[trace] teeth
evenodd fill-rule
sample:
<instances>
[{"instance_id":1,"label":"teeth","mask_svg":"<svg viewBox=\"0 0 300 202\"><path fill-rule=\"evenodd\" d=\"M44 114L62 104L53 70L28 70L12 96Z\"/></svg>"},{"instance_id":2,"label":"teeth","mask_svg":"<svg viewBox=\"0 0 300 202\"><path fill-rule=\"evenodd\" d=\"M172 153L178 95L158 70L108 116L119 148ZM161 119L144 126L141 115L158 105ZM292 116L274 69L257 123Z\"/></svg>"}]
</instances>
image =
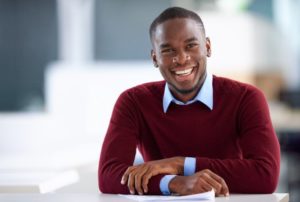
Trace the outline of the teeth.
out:
<instances>
[{"instance_id":1,"label":"teeth","mask_svg":"<svg viewBox=\"0 0 300 202\"><path fill-rule=\"evenodd\" d=\"M175 71L175 74L180 75L186 75L191 73L193 69L194 68L189 68L191 69L187 69L179 71Z\"/></svg>"}]
</instances>

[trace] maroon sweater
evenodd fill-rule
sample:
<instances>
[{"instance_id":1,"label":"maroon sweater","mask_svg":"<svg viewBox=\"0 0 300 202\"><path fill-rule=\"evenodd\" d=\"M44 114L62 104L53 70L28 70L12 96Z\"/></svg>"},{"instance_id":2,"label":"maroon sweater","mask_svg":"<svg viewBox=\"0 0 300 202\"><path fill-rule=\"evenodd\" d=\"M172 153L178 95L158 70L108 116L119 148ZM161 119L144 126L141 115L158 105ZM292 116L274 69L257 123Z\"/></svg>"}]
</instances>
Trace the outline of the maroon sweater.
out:
<instances>
[{"instance_id":1,"label":"maroon sweater","mask_svg":"<svg viewBox=\"0 0 300 202\"><path fill-rule=\"evenodd\" d=\"M165 81L146 83L125 91L120 96L115 105L105 139L103 143L98 170L100 191L107 193L120 193L125 194L129 193L127 186L120 183L123 174L127 168L133 164L137 146L145 161L149 161L177 156L196 157L196 172L208 168L225 179L231 193L270 193L274 191L278 182L280 163L280 150L277 138L272 125L266 100L261 92L252 86L224 78L213 76L213 111L202 103L198 102L188 105L178 105L171 103L166 113L163 112L163 97ZM163 174L151 178L149 184L149 194L161 194L159 184Z\"/></svg>"}]
</instances>

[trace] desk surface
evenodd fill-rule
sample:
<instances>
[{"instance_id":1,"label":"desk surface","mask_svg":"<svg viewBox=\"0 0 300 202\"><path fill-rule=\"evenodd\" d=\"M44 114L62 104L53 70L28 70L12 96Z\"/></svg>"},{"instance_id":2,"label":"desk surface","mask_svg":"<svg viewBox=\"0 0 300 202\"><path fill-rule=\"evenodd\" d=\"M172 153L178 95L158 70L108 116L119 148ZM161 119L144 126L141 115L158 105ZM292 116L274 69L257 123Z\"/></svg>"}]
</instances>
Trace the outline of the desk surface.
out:
<instances>
[{"instance_id":1,"label":"desk surface","mask_svg":"<svg viewBox=\"0 0 300 202\"><path fill-rule=\"evenodd\" d=\"M69 201L76 202L84 202L88 201L89 202L133 202L133 201L117 195L103 194L82 194L77 194L0 194L0 201L13 202L13 201L32 202L71 202ZM228 197L216 197L216 202L256 202L260 201L267 202L289 202L289 195L285 193L281 194L275 193L277 194L255 194L251 195L233 194Z\"/></svg>"}]
</instances>

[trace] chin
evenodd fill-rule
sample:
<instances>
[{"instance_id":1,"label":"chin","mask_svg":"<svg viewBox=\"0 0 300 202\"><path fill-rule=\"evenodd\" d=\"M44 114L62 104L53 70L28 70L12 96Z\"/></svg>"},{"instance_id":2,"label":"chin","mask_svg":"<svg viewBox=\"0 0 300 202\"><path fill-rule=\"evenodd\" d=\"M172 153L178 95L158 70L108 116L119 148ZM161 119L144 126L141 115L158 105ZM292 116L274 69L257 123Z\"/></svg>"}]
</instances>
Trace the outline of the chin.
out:
<instances>
[{"instance_id":1,"label":"chin","mask_svg":"<svg viewBox=\"0 0 300 202\"><path fill-rule=\"evenodd\" d=\"M194 86L189 88L179 88L175 87L175 89L178 93L183 94L189 94L195 91L196 89L197 91L197 85Z\"/></svg>"},{"instance_id":2,"label":"chin","mask_svg":"<svg viewBox=\"0 0 300 202\"><path fill-rule=\"evenodd\" d=\"M182 94L186 95L191 93L195 90L193 89L182 89L177 91L181 94Z\"/></svg>"}]
</instances>

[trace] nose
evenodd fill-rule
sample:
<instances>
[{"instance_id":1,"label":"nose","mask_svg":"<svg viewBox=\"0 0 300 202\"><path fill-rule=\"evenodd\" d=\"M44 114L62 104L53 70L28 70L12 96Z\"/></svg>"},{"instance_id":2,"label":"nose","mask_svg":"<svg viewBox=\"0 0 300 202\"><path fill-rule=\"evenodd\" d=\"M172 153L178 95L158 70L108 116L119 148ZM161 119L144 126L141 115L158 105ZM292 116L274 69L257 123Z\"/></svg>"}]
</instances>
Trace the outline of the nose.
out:
<instances>
[{"instance_id":1,"label":"nose","mask_svg":"<svg viewBox=\"0 0 300 202\"><path fill-rule=\"evenodd\" d=\"M186 64L186 62L190 60L190 55L182 51L183 52L180 52L176 55L173 57L172 61L173 63L178 65L182 65Z\"/></svg>"}]
</instances>

